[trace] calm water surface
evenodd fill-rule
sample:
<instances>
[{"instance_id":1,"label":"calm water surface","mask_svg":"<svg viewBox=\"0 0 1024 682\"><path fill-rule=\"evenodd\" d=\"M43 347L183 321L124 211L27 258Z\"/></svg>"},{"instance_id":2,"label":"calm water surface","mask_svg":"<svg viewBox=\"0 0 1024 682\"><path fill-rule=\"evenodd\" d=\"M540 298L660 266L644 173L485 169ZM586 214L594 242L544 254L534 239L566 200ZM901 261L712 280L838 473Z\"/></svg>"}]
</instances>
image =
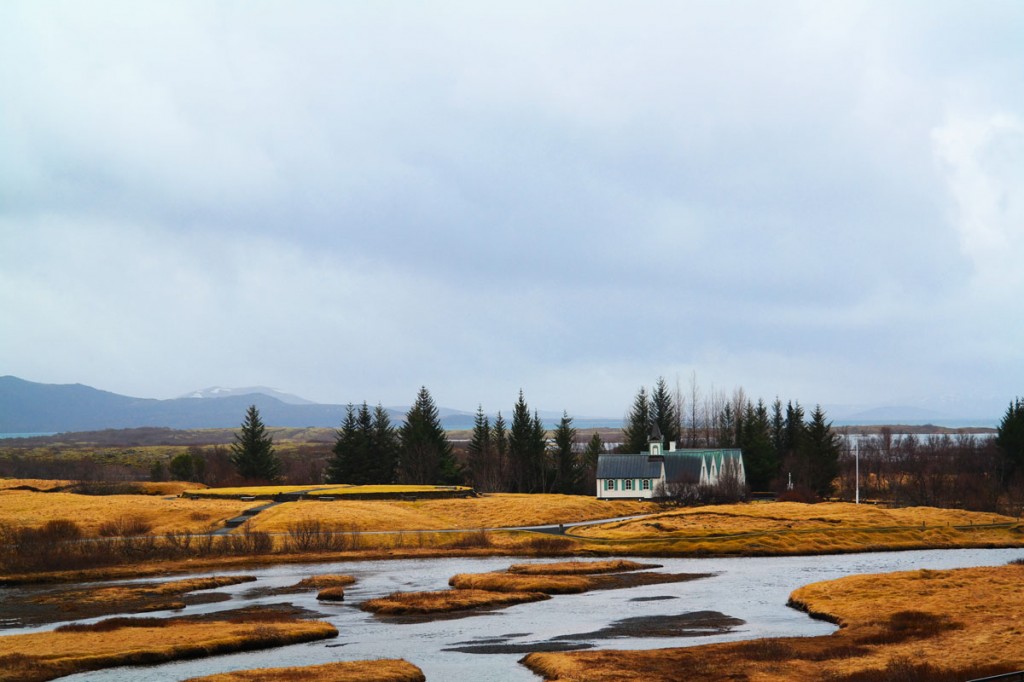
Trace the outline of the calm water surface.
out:
<instances>
[{"instance_id":1,"label":"calm water surface","mask_svg":"<svg viewBox=\"0 0 1024 682\"><path fill-rule=\"evenodd\" d=\"M648 615L675 615L696 611L716 611L746 621L728 634L688 638L579 639L600 648L634 649L692 645L774 636L808 636L828 634L836 628L785 606L789 593L802 585L852 574L888 572L921 568L939 569L1002 564L1023 555L1021 550L942 550L877 553L836 556L721 559L638 559L663 565L666 572L714 573L713 577L684 583L556 596L550 600L462 618L425 623L399 624L383 621L354 607L358 602L397 591L445 589L449 577L457 573L499 570L523 561L511 558L408 560L284 566L245 572L257 576L259 581L220 590L232 594L232 601L189 608L184 613L210 612L249 605L288 602L322 613L341 633L336 639L269 650L139 668L120 668L66 677L70 681L178 681L194 676L248 668L308 665L338 661L385 657L403 658L421 667L429 680L539 680L516 662L523 654L473 654L445 651L451 647L498 642L521 645L547 642L556 637L596 631L620 619ZM255 587L290 586L303 577L325 573L353 574L359 581L347 589L345 604L327 605L316 602L314 593L250 599L247 593ZM0 630L0 635L26 631Z\"/></svg>"}]
</instances>

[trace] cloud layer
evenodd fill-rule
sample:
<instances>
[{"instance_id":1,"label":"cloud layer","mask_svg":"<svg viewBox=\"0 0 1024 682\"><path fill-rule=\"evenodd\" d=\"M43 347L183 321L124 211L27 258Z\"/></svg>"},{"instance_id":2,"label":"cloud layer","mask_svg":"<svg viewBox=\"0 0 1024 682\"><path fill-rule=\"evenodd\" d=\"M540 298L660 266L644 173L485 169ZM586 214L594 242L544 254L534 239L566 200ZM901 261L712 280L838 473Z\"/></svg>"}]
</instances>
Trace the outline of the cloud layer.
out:
<instances>
[{"instance_id":1,"label":"cloud layer","mask_svg":"<svg viewBox=\"0 0 1024 682\"><path fill-rule=\"evenodd\" d=\"M990 415L1022 389L1024 210L1024 8L1015 3L642 3L419 3L9 2L0 7L0 302L6 320L0 342L4 373L52 383L80 382L139 396L170 397L205 385L272 385L319 401L409 403L422 383L445 405L506 409L522 387L532 404L577 414L620 415L637 387L663 375L805 402L927 405L952 396Z\"/></svg>"}]
</instances>

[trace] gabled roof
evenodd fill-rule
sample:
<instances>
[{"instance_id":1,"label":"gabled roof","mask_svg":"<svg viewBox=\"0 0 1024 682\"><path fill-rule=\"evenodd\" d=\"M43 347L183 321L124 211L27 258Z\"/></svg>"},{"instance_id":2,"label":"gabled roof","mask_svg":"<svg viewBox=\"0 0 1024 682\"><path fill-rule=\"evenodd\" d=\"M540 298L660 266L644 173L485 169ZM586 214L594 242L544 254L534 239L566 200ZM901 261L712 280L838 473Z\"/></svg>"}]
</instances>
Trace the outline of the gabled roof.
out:
<instances>
[{"instance_id":1,"label":"gabled roof","mask_svg":"<svg viewBox=\"0 0 1024 682\"><path fill-rule=\"evenodd\" d=\"M665 473L667 482L680 482L695 483L700 480L701 471L704 453L696 454L682 454L678 452L665 453Z\"/></svg>"},{"instance_id":2,"label":"gabled roof","mask_svg":"<svg viewBox=\"0 0 1024 682\"><path fill-rule=\"evenodd\" d=\"M614 454L601 454L598 459L596 478L605 479L614 478L618 479L631 478L661 478L661 461L649 461L648 454L630 454L626 455Z\"/></svg>"}]
</instances>

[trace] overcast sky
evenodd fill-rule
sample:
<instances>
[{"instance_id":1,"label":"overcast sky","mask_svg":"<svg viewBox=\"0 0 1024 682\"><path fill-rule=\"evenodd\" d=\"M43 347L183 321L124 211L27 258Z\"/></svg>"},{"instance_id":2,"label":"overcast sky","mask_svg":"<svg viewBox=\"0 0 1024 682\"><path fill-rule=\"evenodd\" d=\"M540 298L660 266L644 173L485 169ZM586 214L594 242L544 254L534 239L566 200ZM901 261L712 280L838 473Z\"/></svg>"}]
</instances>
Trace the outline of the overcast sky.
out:
<instances>
[{"instance_id":1,"label":"overcast sky","mask_svg":"<svg viewBox=\"0 0 1024 682\"><path fill-rule=\"evenodd\" d=\"M997 416L1024 385L1024 3L1018 2L286 2L6 2L0 10L0 371L44 383L82 383L132 396L170 398L206 386L269 385L319 402L409 404L423 384L443 406L509 411L521 387L531 407L585 416L622 416L638 387L663 376L686 387L695 372L701 388L826 404L935 406L944 398Z\"/></svg>"}]
</instances>

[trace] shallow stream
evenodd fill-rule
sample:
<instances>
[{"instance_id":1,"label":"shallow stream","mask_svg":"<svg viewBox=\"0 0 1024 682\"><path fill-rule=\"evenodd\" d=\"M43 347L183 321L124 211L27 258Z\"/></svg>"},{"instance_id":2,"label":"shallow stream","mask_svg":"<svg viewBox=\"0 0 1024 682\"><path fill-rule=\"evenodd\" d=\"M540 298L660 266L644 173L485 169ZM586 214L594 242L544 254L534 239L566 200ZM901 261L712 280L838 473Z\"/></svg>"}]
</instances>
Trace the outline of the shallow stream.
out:
<instances>
[{"instance_id":1,"label":"shallow stream","mask_svg":"<svg viewBox=\"0 0 1024 682\"><path fill-rule=\"evenodd\" d=\"M500 570L524 560L512 558L406 560L293 565L238 572L257 576L259 581L219 589L232 595L231 600L187 608L183 614L212 612L258 604L290 603L320 613L340 630L336 639L279 648L141 668L118 668L65 677L68 681L169 682L200 675L248 668L294 666L372 658L403 658L422 668L428 680L538 680L517 662L524 652L552 647L637 649L682 646L765 637L824 635L836 628L785 606L790 592L803 585L853 574L877 573L924 568L936 569L1003 564L1024 554L1020 549L997 550L939 550L803 557L676 559L637 559L663 565L662 572L714 574L710 577L687 582L555 596L551 599L465 617L422 622L397 622L373 616L356 608L361 601L393 592L446 589L449 576L460 573ZM316 602L315 592L281 596L254 596L253 589L291 586L305 576L338 572L355 576L358 582L346 589L346 602L335 605ZM618 636L613 626L638 617L671 625L658 633L672 636ZM716 612L729 618L708 621L696 612ZM24 633L31 629L1 629L0 634ZM688 636L678 636L681 624ZM144 615L182 615L168 612Z\"/></svg>"}]
</instances>

